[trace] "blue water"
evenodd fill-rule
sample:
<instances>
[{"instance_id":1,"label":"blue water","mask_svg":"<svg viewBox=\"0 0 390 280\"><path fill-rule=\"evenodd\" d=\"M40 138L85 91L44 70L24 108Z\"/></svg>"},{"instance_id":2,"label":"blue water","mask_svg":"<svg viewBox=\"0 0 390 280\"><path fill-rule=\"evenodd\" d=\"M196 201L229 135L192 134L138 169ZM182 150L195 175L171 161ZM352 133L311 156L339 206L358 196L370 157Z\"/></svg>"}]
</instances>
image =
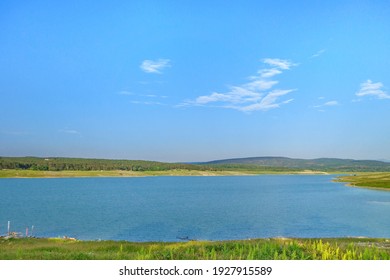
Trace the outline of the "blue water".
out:
<instances>
[{"instance_id":1,"label":"blue water","mask_svg":"<svg viewBox=\"0 0 390 280\"><path fill-rule=\"evenodd\" d=\"M11 231L24 232L27 227L34 225L34 235L44 237L69 236L85 240L104 239L138 241L176 241L184 237L200 240L219 240L282 236L295 237L332 237L353 236L390 237L390 192L346 187L342 184L330 182L334 176L296 175L265 175L259 176L209 177L155 177L133 178L73 178L51 179L0 179L0 236L7 232L7 222L11 220Z\"/></svg>"}]
</instances>

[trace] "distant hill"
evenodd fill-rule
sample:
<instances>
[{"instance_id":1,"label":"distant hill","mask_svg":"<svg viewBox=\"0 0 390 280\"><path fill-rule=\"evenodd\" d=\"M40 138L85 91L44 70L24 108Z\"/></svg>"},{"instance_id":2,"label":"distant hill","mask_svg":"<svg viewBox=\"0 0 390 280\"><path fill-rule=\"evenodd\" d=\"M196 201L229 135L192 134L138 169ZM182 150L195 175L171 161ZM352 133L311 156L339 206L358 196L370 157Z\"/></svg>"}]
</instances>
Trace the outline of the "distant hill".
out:
<instances>
[{"instance_id":1,"label":"distant hill","mask_svg":"<svg viewBox=\"0 0 390 280\"><path fill-rule=\"evenodd\" d=\"M219 160L201 163L209 166L213 166L221 168L227 168L231 167L237 168L241 167L275 168L283 168L297 170L304 170L306 169L322 171L338 171L342 172L346 171L348 172L355 171L353 172L362 171L390 171L390 163L381 161L371 160L357 160L349 159L329 158L307 159L297 159L285 157L250 157L246 158L238 158Z\"/></svg>"}]
</instances>

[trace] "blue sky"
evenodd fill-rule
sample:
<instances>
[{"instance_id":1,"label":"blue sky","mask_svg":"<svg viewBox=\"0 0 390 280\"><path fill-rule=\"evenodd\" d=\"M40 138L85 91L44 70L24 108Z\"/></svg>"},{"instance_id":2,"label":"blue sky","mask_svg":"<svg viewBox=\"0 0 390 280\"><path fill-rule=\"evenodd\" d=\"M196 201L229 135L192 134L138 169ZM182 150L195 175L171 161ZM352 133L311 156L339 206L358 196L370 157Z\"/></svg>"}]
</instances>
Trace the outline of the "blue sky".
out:
<instances>
[{"instance_id":1,"label":"blue sky","mask_svg":"<svg viewBox=\"0 0 390 280\"><path fill-rule=\"evenodd\" d=\"M283 156L299 158L334 157L360 159L390 159L390 78L388 74L390 63L390 3L386 1L241 1L0 1L0 156L50 156L135 159L166 161L203 161L226 158L257 156Z\"/></svg>"}]
</instances>

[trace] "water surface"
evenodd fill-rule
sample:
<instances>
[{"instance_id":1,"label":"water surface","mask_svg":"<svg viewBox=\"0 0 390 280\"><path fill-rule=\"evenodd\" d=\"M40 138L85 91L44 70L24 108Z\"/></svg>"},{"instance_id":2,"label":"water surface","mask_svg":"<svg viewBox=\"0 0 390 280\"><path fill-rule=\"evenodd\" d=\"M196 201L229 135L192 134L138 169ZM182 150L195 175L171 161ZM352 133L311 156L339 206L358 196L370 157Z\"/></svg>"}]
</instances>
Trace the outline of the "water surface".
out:
<instances>
[{"instance_id":1,"label":"water surface","mask_svg":"<svg viewBox=\"0 0 390 280\"><path fill-rule=\"evenodd\" d=\"M85 240L103 239L141 241L175 241L183 238L208 240L244 239L248 238L281 236L298 237L331 237L354 236L390 237L390 192L346 187L342 184L331 182L334 176L314 175L262 175L260 176L206 177L164 177L118 178L0 179L0 235L4 235L7 229L7 221L11 221L12 231L25 232L26 227L34 226L34 234L41 237L70 236Z\"/></svg>"}]
</instances>

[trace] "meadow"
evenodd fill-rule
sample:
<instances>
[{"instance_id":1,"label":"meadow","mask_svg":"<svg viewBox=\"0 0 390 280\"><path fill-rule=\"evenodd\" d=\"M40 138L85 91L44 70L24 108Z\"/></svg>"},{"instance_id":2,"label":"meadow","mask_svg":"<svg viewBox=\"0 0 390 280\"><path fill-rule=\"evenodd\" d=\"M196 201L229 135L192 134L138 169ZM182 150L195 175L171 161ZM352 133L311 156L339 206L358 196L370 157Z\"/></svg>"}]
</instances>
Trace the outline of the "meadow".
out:
<instances>
[{"instance_id":1,"label":"meadow","mask_svg":"<svg viewBox=\"0 0 390 280\"><path fill-rule=\"evenodd\" d=\"M138 243L123 241L82 241L59 238L0 238L0 259L5 260L122 260L244 260L255 260L259 259L268 260L390 260L390 240L384 239L360 238L297 239L283 238L260 239L233 241L193 241L168 243L170 242L152 242Z\"/></svg>"},{"instance_id":2,"label":"meadow","mask_svg":"<svg viewBox=\"0 0 390 280\"><path fill-rule=\"evenodd\" d=\"M348 183L347 185L356 187L360 187L373 188L385 190L390 190L390 172L361 172L363 173L358 173L351 175L338 177L335 181L340 182L344 182Z\"/></svg>"}]
</instances>

